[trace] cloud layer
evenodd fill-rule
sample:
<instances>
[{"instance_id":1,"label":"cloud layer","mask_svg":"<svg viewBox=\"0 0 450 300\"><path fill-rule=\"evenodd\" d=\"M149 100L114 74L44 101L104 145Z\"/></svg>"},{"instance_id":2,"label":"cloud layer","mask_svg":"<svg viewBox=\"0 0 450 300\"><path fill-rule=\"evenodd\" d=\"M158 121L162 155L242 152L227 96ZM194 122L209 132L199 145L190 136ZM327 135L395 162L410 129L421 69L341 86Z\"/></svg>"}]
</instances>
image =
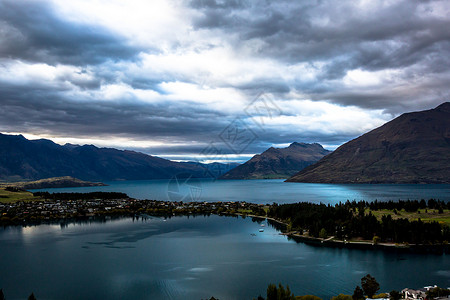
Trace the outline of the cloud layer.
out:
<instances>
[{"instance_id":1,"label":"cloud layer","mask_svg":"<svg viewBox=\"0 0 450 300\"><path fill-rule=\"evenodd\" d=\"M23 133L33 136L49 137L61 142L91 142L99 145L138 149L147 153L178 159L192 158L212 144L231 157L243 159L272 145L284 145L294 141L305 142L319 142L332 148L382 124L403 112L432 108L449 99L450 73L450 7L447 1L268 1L263 2L206 0L184 1L110 1L102 0L54 1L50 0L28 1L0 0L0 131ZM247 129L256 138L237 151L228 145L221 134L237 119L241 130ZM266 103L278 108L272 111L262 109Z\"/></svg>"}]
</instances>

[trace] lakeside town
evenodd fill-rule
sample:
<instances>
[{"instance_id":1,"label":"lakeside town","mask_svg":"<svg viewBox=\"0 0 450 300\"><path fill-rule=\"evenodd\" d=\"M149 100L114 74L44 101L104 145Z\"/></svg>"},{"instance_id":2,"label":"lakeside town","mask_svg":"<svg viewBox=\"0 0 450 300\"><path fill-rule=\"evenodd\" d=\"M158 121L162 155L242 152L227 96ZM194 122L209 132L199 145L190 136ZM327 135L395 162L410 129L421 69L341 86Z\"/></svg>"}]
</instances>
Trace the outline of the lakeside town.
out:
<instances>
[{"instance_id":1,"label":"lakeside town","mask_svg":"<svg viewBox=\"0 0 450 300\"><path fill-rule=\"evenodd\" d=\"M243 202L180 202L149 200L138 200L125 197L126 198L100 199L73 199L69 200L61 199L53 199L30 201L20 201L12 203L0 203L0 225L26 225L37 224L54 221L87 218L99 216L136 216L149 214L169 216L193 214L204 215L215 214L234 215L239 214L246 215L265 216L268 206L266 205ZM120 193L111 193L113 197L114 194L125 195Z\"/></svg>"},{"instance_id":2,"label":"lakeside town","mask_svg":"<svg viewBox=\"0 0 450 300\"><path fill-rule=\"evenodd\" d=\"M322 243L328 243L332 239L322 237L316 238L297 231L285 232L292 225L268 216L268 211L278 204L259 204L243 202L195 202L144 200L133 199L122 193L106 193L99 192L90 194L70 193L50 194L46 193L36 194L46 199L31 201L20 201L9 203L0 203L0 224L4 226L12 225L27 226L56 222L67 222L83 220L95 220L102 217L130 217L143 219L153 216L161 216L167 218L175 216L196 215L216 215L250 217L261 220L260 218L267 218L269 223L284 231L285 235L293 238L303 237L302 242L314 241ZM405 288L400 292L392 291L388 293L381 293L365 299L422 300L432 299L437 300L450 299L450 289L433 285L417 289ZM353 300L352 295L340 295L332 298L344 300ZM300 299L307 296L299 296L294 299ZM278 289L282 288L281 284Z\"/></svg>"},{"instance_id":3,"label":"lakeside town","mask_svg":"<svg viewBox=\"0 0 450 300\"><path fill-rule=\"evenodd\" d=\"M32 200L0 202L0 225L32 225L45 223L96 218L108 216L131 217L145 217L151 215L168 217L186 215L219 215L264 218L273 223L288 237L301 242L333 247L414 249L423 252L448 252L450 236L449 225L440 220L445 220L450 212L448 203L433 199L417 201L381 202L349 201L332 205L307 203L285 204L260 204L245 202L198 202L139 200L131 198L126 193L110 192L76 193L60 193L34 192ZM7 188L11 196L24 191L16 188ZM429 221L421 220L428 217Z\"/></svg>"}]
</instances>

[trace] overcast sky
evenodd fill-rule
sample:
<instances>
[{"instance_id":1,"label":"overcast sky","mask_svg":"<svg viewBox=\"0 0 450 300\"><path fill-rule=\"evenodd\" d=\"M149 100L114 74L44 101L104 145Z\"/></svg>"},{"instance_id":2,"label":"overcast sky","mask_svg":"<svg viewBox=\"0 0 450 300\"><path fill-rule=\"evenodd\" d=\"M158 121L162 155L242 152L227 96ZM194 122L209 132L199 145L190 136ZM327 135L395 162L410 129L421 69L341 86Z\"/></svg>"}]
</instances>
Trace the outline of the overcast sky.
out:
<instances>
[{"instance_id":1,"label":"overcast sky","mask_svg":"<svg viewBox=\"0 0 450 300\"><path fill-rule=\"evenodd\" d=\"M404 112L429 109L449 100L450 72L450 1L385 0L347 1L225 1L203 0L186 1L130 0L32 0L0 0L0 133L20 133L30 138L48 138L62 144L67 142L132 149L176 160L191 159L198 156L210 160L244 160L272 146L285 146L293 142L317 142L331 149L380 125Z\"/></svg>"}]
</instances>

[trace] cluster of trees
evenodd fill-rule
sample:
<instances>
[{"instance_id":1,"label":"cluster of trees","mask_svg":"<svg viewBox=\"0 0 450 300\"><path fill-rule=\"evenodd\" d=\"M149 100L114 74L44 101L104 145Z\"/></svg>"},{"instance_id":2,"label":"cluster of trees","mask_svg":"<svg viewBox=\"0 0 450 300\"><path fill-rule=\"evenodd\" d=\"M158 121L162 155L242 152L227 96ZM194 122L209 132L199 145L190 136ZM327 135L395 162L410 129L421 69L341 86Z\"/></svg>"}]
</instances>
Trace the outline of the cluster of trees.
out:
<instances>
[{"instance_id":1,"label":"cluster of trees","mask_svg":"<svg viewBox=\"0 0 450 300\"><path fill-rule=\"evenodd\" d=\"M427 297L427 299L432 299L436 297L448 297L450 294L450 289L446 289L438 287L434 287L436 288L429 289L426 293Z\"/></svg>"},{"instance_id":2,"label":"cluster of trees","mask_svg":"<svg viewBox=\"0 0 450 300\"><path fill-rule=\"evenodd\" d=\"M115 199L124 199L129 198L127 194L118 192L101 192L79 193L58 193L40 192L36 192L32 195L36 197L41 197L45 199L52 200L85 200L100 199L104 200Z\"/></svg>"},{"instance_id":3,"label":"cluster of trees","mask_svg":"<svg viewBox=\"0 0 450 300\"><path fill-rule=\"evenodd\" d=\"M2 289L0 289L0 300L4 300L6 299L5 297ZM37 300L35 296L34 297L34 293L31 293L29 297L26 299L31 300Z\"/></svg>"},{"instance_id":4,"label":"cluster of trees","mask_svg":"<svg viewBox=\"0 0 450 300\"><path fill-rule=\"evenodd\" d=\"M297 299L293 293L290 290L289 286L286 287L286 290L281 283L278 286L278 287L274 284L269 284L268 288L267 289L267 300L293 300ZM256 300L266 300L260 294Z\"/></svg>"},{"instance_id":5,"label":"cluster of trees","mask_svg":"<svg viewBox=\"0 0 450 300\"><path fill-rule=\"evenodd\" d=\"M354 201L349 203L354 207L359 205L357 203L362 203L366 207L370 208L372 210L379 210L383 209L392 210L401 210L403 209L408 212L415 212L421 209L436 209L441 210L446 209L450 209L450 202L446 203L442 201L434 199L429 199L427 202L423 199L419 201L417 200L411 200L394 202L394 201L381 202L377 201L371 202L367 202L363 201L359 202Z\"/></svg>"},{"instance_id":6,"label":"cluster of trees","mask_svg":"<svg viewBox=\"0 0 450 300\"><path fill-rule=\"evenodd\" d=\"M363 300L365 299L365 295L369 298L373 298L373 297L377 292L379 290L380 286L376 279L369 274L368 274L362 278L361 279L361 287L359 286L356 287L352 296L352 300Z\"/></svg>"},{"instance_id":7,"label":"cluster of trees","mask_svg":"<svg viewBox=\"0 0 450 300\"><path fill-rule=\"evenodd\" d=\"M380 286L376 279L369 274L361 278L361 287L359 286L356 287L352 296L348 295L340 294L331 298L331 300L364 300L366 295L369 298L374 298L387 297L388 295L384 294L376 295L377 291L379 290ZM288 285L285 289L280 283L277 287L275 284L269 284L267 290L267 294L266 299L260 295L255 300L322 300L318 297L313 295L296 296L293 294ZM401 299L401 294L397 291L393 290L389 294L389 298L393 300L397 300Z\"/></svg>"},{"instance_id":8,"label":"cluster of trees","mask_svg":"<svg viewBox=\"0 0 450 300\"><path fill-rule=\"evenodd\" d=\"M5 187L5 190L11 192L23 192L24 190L20 188L12 186L9 186Z\"/></svg>"},{"instance_id":9,"label":"cluster of trees","mask_svg":"<svg viewBox=\"0 0 450 300\"><path fill-rule=\"evenodd\" d=\"M290 229L298 231L308 230L310 236L323 238L330 235L333 235L340 239L350 239L356 237L361 237L367 240L371 240L376 236L380 241L384 241L402 243L406 242L415 244L434 243L443 243L450 240L450 228L446 225L442 225L437 222L410 221L406 218L394 219L389 215L384 215L380 221L370 212L368 214L365 212L366 208L377 209L402 209L414 207L423 207L425 202L425 208L443 208L445 203L431 199L427 202L423 201L375 202L371 203L363 201L357 202L356 201L336 204L335 206L322 204L300 203L278 205L275 203L271 206L267 216L286 221L289 225Z\"/></svg>"}]
</instances>

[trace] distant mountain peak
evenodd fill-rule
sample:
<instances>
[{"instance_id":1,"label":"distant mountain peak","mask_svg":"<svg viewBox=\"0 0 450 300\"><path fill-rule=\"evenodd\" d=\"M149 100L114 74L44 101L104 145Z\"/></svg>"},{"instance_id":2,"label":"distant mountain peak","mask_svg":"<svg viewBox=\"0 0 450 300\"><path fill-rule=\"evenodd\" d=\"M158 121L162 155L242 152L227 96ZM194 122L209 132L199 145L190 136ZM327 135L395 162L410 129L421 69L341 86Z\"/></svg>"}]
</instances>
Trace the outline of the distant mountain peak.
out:
<instances>
[{"instance_id":1,"label":"distant mountain peak","mask_svg":"<svg viewBox=\"0 0 450 300\"><path fill-rule=\"evenodd\" d=\"M441 104L434 109L440 111L445 112L450 112L450 102L445 102Z\"/></svg>"},{"instance_id":2,"label":"distant mountain peak","mask_svg":"<svg viewBox=\"0 0 450 300\"><path fill-rule=\"evenodd\" d=\"M16 135L12 135L0 133L0 137L7 138L12 138L22 140L27 140L22 134Z\"/></svg>"},{"instance_id":3,"label":"distant mountain peak","mask_svg":"<svg viewBox=\"0 0 450 300\"><path fill-rule=\"evenodd\" d=\"M308 143L298 142L294 142L292 143L287 147L315 147L322 148L323 150L323 146L321 144L317 143Z\"/></svg>"},{"instance_id":4,"label":"distant mountain peak","mask_svg":"<svg viewBox=\"0 0 450 300\"><path fill-rule=\"evenodd\" d=\"M330 151L324 149L321 145L316 143L312 144L294 142L285 148L277 148L271 147L262 153L254 156L247 162L231 170L222 176L221 179L248 179L271 178L287 178L302 169L318 160L324 156L330 153Z\"/></svg>"},{"instance_id":5,"label":"distant mountain peak","mask_svg":"<svg viewBox=\"0 0 450 300\"><path fill-rule=\"evenodd\" d=\"M294 142L290 144L289 147L300 146L301 146L308 145L304 143Z\"/></svg>"}]
</instances>

